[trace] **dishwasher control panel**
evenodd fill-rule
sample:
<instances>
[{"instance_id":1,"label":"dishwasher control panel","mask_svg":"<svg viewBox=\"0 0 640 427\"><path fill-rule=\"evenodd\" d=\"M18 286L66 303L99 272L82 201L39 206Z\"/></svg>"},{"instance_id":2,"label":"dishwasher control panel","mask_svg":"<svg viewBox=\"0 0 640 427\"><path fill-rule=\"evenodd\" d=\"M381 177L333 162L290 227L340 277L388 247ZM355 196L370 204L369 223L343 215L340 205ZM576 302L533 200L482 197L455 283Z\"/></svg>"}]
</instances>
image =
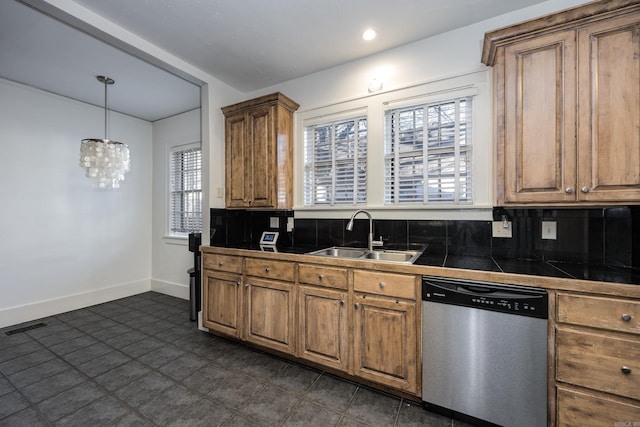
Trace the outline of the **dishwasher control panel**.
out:
<instances>
[{"instance_id":1,"label":"dishwasher control panel","mask_svg":"<svg viewBox=\"0 0 640 427\"><path fill-rule=\"evenodd\" d=\"M548 318L548 297L546 291L538 288L524 287L486 282L443 278L439 277L423 276L422 291L422 300L445 304L449 304L506 313L539 318Z\"/></svg>"}]
</instances>

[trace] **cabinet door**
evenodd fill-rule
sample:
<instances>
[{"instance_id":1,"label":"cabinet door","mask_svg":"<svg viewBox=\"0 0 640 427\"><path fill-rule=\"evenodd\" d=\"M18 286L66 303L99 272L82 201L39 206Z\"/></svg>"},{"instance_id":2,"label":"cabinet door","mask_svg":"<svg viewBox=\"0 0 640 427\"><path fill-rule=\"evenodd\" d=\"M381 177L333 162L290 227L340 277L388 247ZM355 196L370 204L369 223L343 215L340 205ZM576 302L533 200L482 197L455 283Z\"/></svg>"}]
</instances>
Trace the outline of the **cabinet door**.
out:
<instances>
[{"instance_id":1,"label":"cabinet door","mask_svg":"<svg viewBox=\"0 0 640 427\"><path fill-rule=\"evenodd\" d=\"M578 148L579 152L578 172L579 200L592 202L623 201L640 201L640 25L638 13L592 24L578 31L579 83Z\"/></svg>"},{"instance_id":2,"label":"cabinet door","mask_svg":"<svg viewBox=\"0 0 640 427\"><path fill-rule=\"evenodd\" d=\"M250 342L291 354L294 353L294 296L294 284L285 282L265 280L252 277L247 277L245 285L245 298L246 322L245 339Z\"/></svg>"},{"instance_id":3,"label":"cabinet door","mask_svg":"<svg viewBox=\"0 0 640 427\"><path fill-rule=\"evenodd\" d=\"M506 47L504 53L504 88L498 78L496 82L498 129L498 169L498 178L503 175L504 189L498 188L498 198L503 197L506 203L566 202L575 200L575 112L576 108L575 83L575 31L564 31L513 44Z\"/></svg>"},{"instance_id":4,"label":"cabinet door","mask_svg":"<svg viewBox=\"0 0 640 427\"><path fill-rule=\"evenodd\" d=\"M341 370L346 372L348 367L348 323L346 306L347 292L300 286L298 298L299 311L299 356L320 364Z\"/></svg>"},{"instance_id":5,"label":"cabinet door","mask_svg":"<svg viewBox=\"0 0 640 427\"><path fill-rule=\"evenodd\" d=\"M247 144L246 125L246 116L243 112L225 118L225 201L227 207L242 207L246 206L249 195L247 192L249 186L247 164L250 165L251 147Z\"/></svg>"},{"instance_id":6,"label":"cabinet door","mask_svg":"<svg viewBox=\"0 0 640 427\"><path fill-rule=\"evenodd\" d=\"M412 393L418 393L417 347L416 304L400 300L374 297L356 294L354 308L354 375Z\"/></svg>"},{"instance_id":7,"label":"cabinet door","mask_svg":"<svg viewBox=\"0 0 640 427\"><path fill-rule=\"evenodd\" d=\"M205 327L235 337L239 336L241 317L241 276L205 270L204 275L203 300L203 323Z\"/></svg>"},{"instance_id":8,"label":"cabinet door","mask_svg":"<svg viewBox=\"0 0 640 427\"><path fill-rule=\"evenodd\" d=\"M275 202L275 191L276 164L275 160L276 156L274 140L274 107L270 106L266 106L251 110L248 114L248 140L251 146L252 154L250 169L251 173L250 177L247 182L247 192L250 196L249 207L276 207Z\"/></svg>"}]
</instances>

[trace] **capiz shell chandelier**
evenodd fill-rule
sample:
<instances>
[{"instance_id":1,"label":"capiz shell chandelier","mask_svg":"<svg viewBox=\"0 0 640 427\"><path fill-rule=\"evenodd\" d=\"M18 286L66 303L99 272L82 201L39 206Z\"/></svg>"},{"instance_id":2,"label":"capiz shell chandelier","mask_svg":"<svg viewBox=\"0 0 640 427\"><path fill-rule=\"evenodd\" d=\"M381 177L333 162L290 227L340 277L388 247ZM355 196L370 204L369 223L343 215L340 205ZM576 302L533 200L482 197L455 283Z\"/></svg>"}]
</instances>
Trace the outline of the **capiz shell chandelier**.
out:
<instances>
[{"instance_id":1,"label":"capiz shell chandelier","mask_svg":"<svg viewBox=\"0 0 640 427\"><path fill-rule=\"evenodd\" d=\"M130 156L128 146L120 142L109 140L107 136L108 122L107 95L107 86L116 83L113 79L103 76L97 76L96 79L104 84L105 107L104 108L105 134L104 139L91 138L91 139L82 139L80 151L80 166L85 169L85 174L92 182L95 187L102 188L119 188L120 182L124 180L124 174L130 170Z\"/></svg>"}]
</instances>

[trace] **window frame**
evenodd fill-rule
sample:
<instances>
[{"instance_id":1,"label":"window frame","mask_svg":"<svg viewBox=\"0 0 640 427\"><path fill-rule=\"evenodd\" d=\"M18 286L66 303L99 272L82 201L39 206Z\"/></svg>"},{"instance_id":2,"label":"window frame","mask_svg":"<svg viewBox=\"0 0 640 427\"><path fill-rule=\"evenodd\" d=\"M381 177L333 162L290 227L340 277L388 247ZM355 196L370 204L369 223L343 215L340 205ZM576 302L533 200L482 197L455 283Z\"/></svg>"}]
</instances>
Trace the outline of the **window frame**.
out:
<instances>
[{"instance_id":1,"label":"window frame","mask_svg":"<svg viewBox=\"0 0 640 427\"><path fill-rule=\"evenodd\" d=\"M202 153L202 145L200 141L191 143L169 146L167 149L167 158L166 167L167 175L166 198L166 220L165 224L166 230L166 236L172 238L187 238L189 233L194 232L202 232L203 224L203 216L202 207L203 199L202 164L203 160ZM175 191L172 189L174 153L190 151L195 149L199 150L200 156L200 177L199 175L200 186L200 190L179 190ZM199 231L195 229L187 231L173 231L173 224L174 212L173 207L173 192L187 191L200 193L200 213L199 217L200 227Z\"/></svg>"},{"instance_id":2,"label":"window frame","mask_svg":"<svg viewBox=\"0 0 640 427\"><path fill-rule=\"evenodd\" d=\"M303 206L311 208L318 207L322 208L340 206L351 206L365 205L367 201L367 191L368 183L367 179L368 161L367 157L368 147L368 125L369 119L365 110L350 110L303 121L303 151L304 163L302 183L303 189ZM329 179L331 180L330 200L324 203L318 202L317 190L307 193L308 180L316 181L316 177L310 179L310 175L314 176L317 170L315 161L309 167L309 145L313 145L312 151L315 152L315 131L313 141L308 141L308 130L319 126L331 128L330 143L332 153L329 159L322 163L330 163ZM335 137L335 128L339 125L353 121L355 126L353 144L354 142L355 154L349 159L345 160L336 155L336 144L343 141L337 141ZM352 200L343 201L337 200L338 187L343 187L344 183L339 182L337 169L338 165L352 165L353 165L352 181L347 183L352 187ZM366 125L364 143L359 137L359 124L363 119ZM358 169L364 163L364 185L360 187L360 179ZM360 200L360 194L364 193L364 200ZM363 150L359 143L365 144ZM365 156L357 155L363 151Z\"/></svg>"},{"instance_id":3,"label":"window frame","mask_svg":"<svg viewBox=\"0 0 640 427\"><path fill-rule=\"evenodd\" d=\"M491 220L494 201L494 173L493 169L495 148L493 129L493 82L491 69L484 68L450 76L445 76L433 81L361 96L330 104L300 109L295 113L294 180L294 209L296 218L348 218L355 206L305 206L303 190L304 181L304 123L342 114L351 114L355 110L366 110L368 115L367 182L367 203L356 207L368 210L377 219L484 220ZM379 172L384 166L384 113L386 108L415 104L417 99L426 99L431 102L453 98L461 94L469 94L471 90L475 95L473 102L473 127L471 135L473 143L473 156L471 166L473 170L473 204L432 203L428 204L384 205L384 174ZM385 83L385 88L393 85Z\"/></svg>"},{"instance_id":4,"label":"window frame","mask_svg":"<svg viewBox=\"0 0 640 427\"><path fill-rule=\"evenodd\" d=\"M461 206L474 204L474 161L474 106L478 92L475 88L470 88L443 92L434 96L429 96L403 100L399 102L384 102L384 131L383 135L384 153L384 205L399 208L410 206L418 206L427 207L439 205L448 205ZM430 152L442 152L453 158L454 169L453 174L454 188L452 200L445 199L441 200L429 199L429 158ZM414 113L422 108L422 119L423 125L421 139L421 148L407 151L398 150L398 141L391 141L393 134L390 128L391 114L410 111ZM430 147L428 133L430 129L428 124L429 108L453 103L456 114L454 125L454 144L451 150ZM412 158L421 159L421 180L423 189L421 194L414 192L414 200L404 200L398 196L403 185L400 175L401 161ZM471 190L467 200L460 200L460 171L461 151L469 153L471 161L464 163L468 171L467 175L470 180L469 186ZM471 100L471 105L464 111L471 116L465 123L471 125L470 129L465 127L465 145L460 144L460 124L458 120L460 111L459 107L461 100ZM393 182L389 182L392 177L388 178L390 162L396 165L393 171ZM389 197L389 191L394 195ZM389 184L393 187L390 191ZM443 177L441 173L439 180Z\"/></svg>"}]
</instances>

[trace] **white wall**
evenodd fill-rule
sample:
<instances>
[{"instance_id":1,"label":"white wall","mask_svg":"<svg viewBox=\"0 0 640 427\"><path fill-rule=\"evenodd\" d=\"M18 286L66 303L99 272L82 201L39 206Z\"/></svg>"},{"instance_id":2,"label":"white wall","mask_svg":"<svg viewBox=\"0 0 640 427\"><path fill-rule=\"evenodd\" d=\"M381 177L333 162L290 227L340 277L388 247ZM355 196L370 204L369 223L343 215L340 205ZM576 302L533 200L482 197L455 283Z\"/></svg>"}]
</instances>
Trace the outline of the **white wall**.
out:
<instances>
[{"instance_id":1,"label":"white wall","mask_svg":"<svg viewBox=\"0 0 640 427\"><path fill-rule=\"evenodd\" d=\"M167 204L168 172L168 153L170 148L174 146L188 144L201 141L200 109L198 109L161 120L153 123L153 217L152 250L153 257L151 289L185 299L189 299L189 277L186 270L193 266L193 254L188 251L187 239L167 236L168 212Z\"/></svg>"},{"instance_id":2,"label":"white wall","mask_svg":"<svg viewBox=\"0 0 640 427\"><path fill-rule=\"evenodd\" d=\"M324 107L377 97L382 98L393 92L427 83L437 86L445 79L487 71L487 89L491 89L491 70L480 62L485 31L486 32L588 2L583 0L551 0L540 4L416 42L356 61L246 94L241 99L248 99L269 93L280 91L302 105L296 114L296 136L294 142L294 177L295 181L294 190L297 196L296 216L328 216L337 215L344 217L345 213L334 207L330 211L319 211L305 212L300 209L301 198L300 194L302 163L301 117L307 112ZM474 102L474 109L481 105L482 111L475 111L474 132L474 156L478 162L474 164L474 183L484 192L474 197L484 209L436 210L400 210L377 206L367 206L379 218L396 218L413 216L439 218L490 219L493 200L493 168L492 164L494 145L493 137L492 98L490 90L487 97ZM381 138L369 138L369 164L382 164L371 160L378 160L382 147L372 145L383 143ZM368 94L368 83L374 75L383 81L383 91L375 95ZM211 158L211 168L224 169L223 158ZM370 114L374 113L372 106L363 101ZM487 157L480 159L479 153Z\"/></svg>"},{"instance_id":3,"label":"white wall","mask_svg":"<svg viewBox=\"0 0 640 427\"><path fill-rule=\"evenodd\" d=\"M0 79L0 145L1 149L0 186L0 223L3 227L0 247L0 327L38 318L150 290L151 256L151 215L152 128L149 122L110 112L110 138L128 143L131 153L131 170L118 190L100 190L93 188L79 164L80 141L84 138L102 138L104 130L104 113L103 109Z\"/></svg>"},{"instance_id":4,"label":"white wall","mask_svg":"<svg viewBox=\"0 0 640 427\"><path fill-rule=\"evenodd\" d=\"M301 105L299 112L343 101L368 96L368 82L375 74L383 79L383 91L394 90L486 68L481 62L482 42L486 32L589 2L584 0L551 0L542 3L416 42L356 61L246 94L247 99L276 91L281 91Z\"/></svg>"}]
</instances>

